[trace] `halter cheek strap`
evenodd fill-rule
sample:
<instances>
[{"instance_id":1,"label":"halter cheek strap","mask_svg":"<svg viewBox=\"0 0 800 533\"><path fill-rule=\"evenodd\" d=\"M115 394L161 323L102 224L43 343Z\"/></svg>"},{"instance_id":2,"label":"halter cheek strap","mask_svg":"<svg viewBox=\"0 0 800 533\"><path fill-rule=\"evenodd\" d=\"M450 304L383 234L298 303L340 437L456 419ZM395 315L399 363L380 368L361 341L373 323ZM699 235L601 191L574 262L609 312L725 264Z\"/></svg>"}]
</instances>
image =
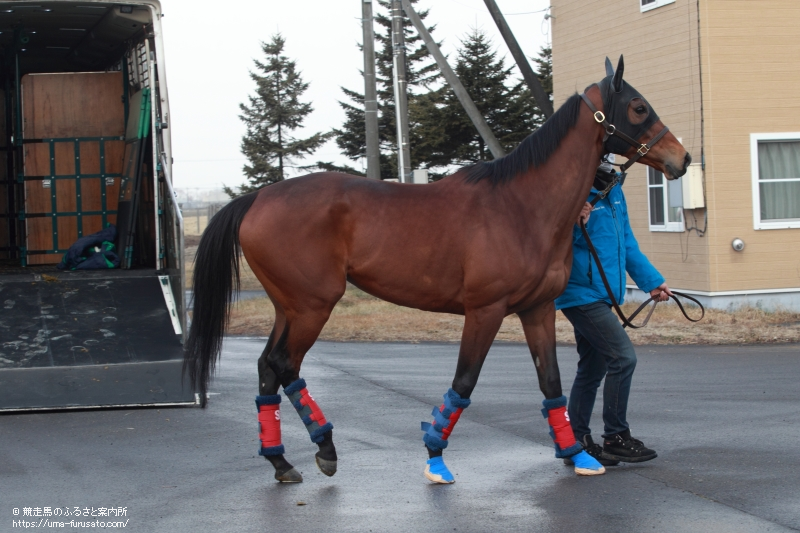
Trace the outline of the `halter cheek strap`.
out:
<instances>
[{"instance_id":1,"label":"halter cheek strap","mask_svg":"<svg viewBox=\"0 0 800 533\"><path fill-rule=\"evenodd\" d=\"M597 123L604 127L605 131L605 135L603 140L604 144L612 136L617 136L635 148L636 152L626 163L621 166L621 173L624 175L627 169L648 153L652 148L670 129L666 126L654 137L647 143L641 143L616 128L616 126L608 122L603 112L598 110L585 93L581 93L581 97L593 113L594 118Z\"/></svg>"}]
</instances>

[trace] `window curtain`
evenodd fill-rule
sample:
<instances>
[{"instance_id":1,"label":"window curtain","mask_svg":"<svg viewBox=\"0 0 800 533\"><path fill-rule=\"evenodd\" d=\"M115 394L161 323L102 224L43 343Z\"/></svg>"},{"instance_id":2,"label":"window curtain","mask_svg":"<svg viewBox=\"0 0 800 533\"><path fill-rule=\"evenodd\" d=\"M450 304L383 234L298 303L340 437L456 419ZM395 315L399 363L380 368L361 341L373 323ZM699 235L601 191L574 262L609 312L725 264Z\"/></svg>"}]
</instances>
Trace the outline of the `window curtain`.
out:
<instances>
[{"instance_id":1,"label":"window curtain","mask_svg":"<svg viewBox=\"0 0 800 533\"><path fill-rule=\"evenodd\" d=\"M677 179L667 181L668 196L669 220L671 222L683 222L682 214L683 202L682 178L677 178Z\"/></svg>"},{"instance_id":2,"label":"window curtain","mask_svg":"<svg viewBox=\"0 0 800 533\"><path fill-rule=\"evenodd\" d=\"M758 142L758 151L760 206L761 220L800 219L800 141L780 142Z\"/></svg>"}]
</instances>

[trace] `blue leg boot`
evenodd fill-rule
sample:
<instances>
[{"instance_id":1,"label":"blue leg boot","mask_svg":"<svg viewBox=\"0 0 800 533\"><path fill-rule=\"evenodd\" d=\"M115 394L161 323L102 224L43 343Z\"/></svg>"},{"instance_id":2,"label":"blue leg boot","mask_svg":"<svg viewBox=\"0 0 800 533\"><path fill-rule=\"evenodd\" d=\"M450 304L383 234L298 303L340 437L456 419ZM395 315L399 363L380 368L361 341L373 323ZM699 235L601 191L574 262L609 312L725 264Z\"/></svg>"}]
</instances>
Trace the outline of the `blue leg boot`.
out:
<instances>
[{"instance_id":1,"label":"blue leg boot","mask_svg":"<svg viewBox=\"0 0 800 533\"><path fill-rule=\"evenodd\" d=\"M571 457L574 465L575 474L587 476L605 474L605 467L599 463L595 458L589 455L584 449L577 454Z\"/></svg>"},{"instance_id":2,"label":"blue leg boot","mask_svg":"<svg viewBox=\"0 0 800 533\"><path fill-rule=\"evenodd\" d=\"M432 414L434 419L432 423L422 422L421 427L423 433L423 440L428 450L439 451L444 450L448 444L448 439L462 413L471 403L470 399L462 397L456 392L451 387L444 396L442 406L433 409ZM427 479L436 483L449 484L455 481L453 476L444 463L441 455L428 459L424 474Z\"/></svg>"},{"instance_id":3,"label":"blue leg boot","mask_svg":"<svg viewBox=\"0 0 800 533\"><path fill-rule=\"evenodd\" d=\"M427 465L424 474L427 479L433 482L443 484L451 484L455 481L453 476L445 464L442 457L438 456L432 458L427 461Z\"/></svg>"}]
</instances>

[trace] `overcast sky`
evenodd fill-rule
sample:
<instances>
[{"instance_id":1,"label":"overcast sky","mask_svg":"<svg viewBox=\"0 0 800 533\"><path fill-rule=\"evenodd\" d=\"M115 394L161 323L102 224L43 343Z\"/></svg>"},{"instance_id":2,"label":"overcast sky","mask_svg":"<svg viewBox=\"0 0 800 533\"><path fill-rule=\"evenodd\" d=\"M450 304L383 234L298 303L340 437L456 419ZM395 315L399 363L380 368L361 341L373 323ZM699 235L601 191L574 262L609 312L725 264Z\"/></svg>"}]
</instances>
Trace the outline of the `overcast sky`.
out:
<instances>
[{"instance_id":1,"label":"overcast sky","mask_svg":"<svg viewBox=\"0 0 800 533\"><path fill-rule=\"evenodd\" d=\"M255 91L249 76L255 58L261 58L260 43L279 31L286 39L285 54L296 62L304 80L310 84L303 101L312 103L314 110L305 121L305 132L327 131L342 124L345 118L338 101L344 99L340 86L363 92L363 57L358 49L361 39L361 0L308 0L303 2L270 0L228 0L222 3L205 0L162 0L164 35L173 147L175 186L182 188L219 188L223 183L233 187L245 181L241 170L245 160L238 149L244 130L237 106ZM476 27L486 32L509 63L513 61L482 0L419 0L417 10L431 10L425 23L437 25L433 35L453 64L459 40ZM549 43L549 25L544 16L550 0L496 0L527 57L537 56L541 47ZM362 166L343 158L334 142L330 140L309 161L323 160ZM380 7L375 0L372 7L377 13Z\"/></svg>"}]
</instances>

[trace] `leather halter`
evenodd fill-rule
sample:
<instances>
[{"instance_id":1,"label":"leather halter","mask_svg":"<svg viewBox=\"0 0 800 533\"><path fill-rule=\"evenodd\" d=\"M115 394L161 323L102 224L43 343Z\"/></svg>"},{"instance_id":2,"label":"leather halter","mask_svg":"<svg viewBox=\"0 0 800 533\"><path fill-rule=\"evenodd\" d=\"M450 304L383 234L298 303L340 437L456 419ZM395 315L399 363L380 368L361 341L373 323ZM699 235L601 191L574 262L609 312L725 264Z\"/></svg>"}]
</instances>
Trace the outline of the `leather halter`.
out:
<instances>
[{"instance_id":1,"label":"leather halter","mask_svg":"<svg viewBox=\"0 0 800 533\"><path fill-rule=\"evenodd\" d=\"M620 176L618 176L611 182L607 188L602 191L590 202L593 206L600 200L606 196L610 190L626 176L627 169L648 153L652 148L670 129L666 126L655 136L647 143L642 143L632 138L623 132L617 129L615 125L609 123L602 111L599 111L584 92L580 96L593 113L593 117L597 123L604 127L605 131L605 135L603 139L604 147L606 142L610 137L615 135L636 149L636 153L627 162L620 166Z\"/></svg>"}]
</instances>

